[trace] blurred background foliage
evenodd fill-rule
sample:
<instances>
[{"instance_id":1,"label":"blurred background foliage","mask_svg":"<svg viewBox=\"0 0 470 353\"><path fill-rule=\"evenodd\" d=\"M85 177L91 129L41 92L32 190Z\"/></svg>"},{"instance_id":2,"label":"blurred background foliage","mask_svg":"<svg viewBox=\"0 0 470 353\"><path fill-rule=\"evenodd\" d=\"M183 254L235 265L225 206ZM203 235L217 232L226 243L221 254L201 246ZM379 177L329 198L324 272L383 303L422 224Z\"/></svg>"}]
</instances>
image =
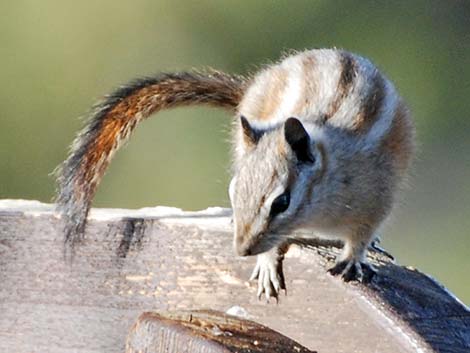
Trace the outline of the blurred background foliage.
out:
<instances>
[{"instance_id":1,"label":"blurred background foliage","mask_svg":"<svg viewBox=\"0 0 470 353\"><path fill-rule=\"evenodd\" d=\"M384 245L395 254L400 263L414 266L438 278L468 304L470 300L470 35L470 1L328 1L324 0L276 1L173 1L166 0L102 1L19 0L1 2L0 109L0 197L34 199L50 202L54 192L54 180L49 174L65 158L68 146L83 123L79 120L99 97L132 78L162 71L171 71L209 66L235 73L253 72L261 65L277 60L287 50L320 47L340 47L369 57L394 81L412 109L417 126L420 148L410 181L402 202L384 233ZM169 205L189 209L199 209L214 205L229 206L226 189L229 179L229 141L230 115L207 107L168 111L142 124L131 139L131 143L116 156L93 204L102 207L139 207L157 205Z\"/></svg>"}]
</instances>

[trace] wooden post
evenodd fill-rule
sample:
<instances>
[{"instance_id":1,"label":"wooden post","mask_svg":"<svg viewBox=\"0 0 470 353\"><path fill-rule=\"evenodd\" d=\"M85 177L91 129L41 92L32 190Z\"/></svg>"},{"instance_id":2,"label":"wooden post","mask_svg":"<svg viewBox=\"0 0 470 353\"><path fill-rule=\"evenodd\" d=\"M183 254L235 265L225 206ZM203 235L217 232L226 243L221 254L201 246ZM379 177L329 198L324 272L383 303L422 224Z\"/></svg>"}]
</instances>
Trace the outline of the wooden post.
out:
<instances>
[{"instance_id":1,"label":"wooden post","mask_svg":"<svg viewBox=\"0 0 470 353\"><path fill-rule=\"evenodd\" d=\"M217 208L195 213L159 207L139 210L96 209L92 211L84 242L77 249L73 266L63 261L63 243L60 222L52 206L31 201L3 200L0 204L0 352L123 352L128 330L142 312L155 311L209 309L224 312L234 306L242 307L248 318L279 332L311 350L322 352L463 352L470 353L470 311L441 285L428 276L412 268L398 266L381 256L371 258L380 271L369 285L346 283L327 274L325 268L330 265L338 252L338 248L317 246L294 246L287 255L284 267L289 295L280 297L280 304L260 302L256 297L256 285L247 280L254 264L255 258L239 258L233 252L229 210Z\"/></svg>"}]
</instances>

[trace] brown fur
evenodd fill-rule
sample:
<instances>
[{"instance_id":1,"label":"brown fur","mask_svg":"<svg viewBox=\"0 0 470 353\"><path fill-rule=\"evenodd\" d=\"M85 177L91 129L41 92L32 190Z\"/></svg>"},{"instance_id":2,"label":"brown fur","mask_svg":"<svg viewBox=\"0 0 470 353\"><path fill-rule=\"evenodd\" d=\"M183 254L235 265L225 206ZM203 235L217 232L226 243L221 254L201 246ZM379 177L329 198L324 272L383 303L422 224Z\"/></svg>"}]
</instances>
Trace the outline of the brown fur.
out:
<instances>
[{"instance_id":1,"label":"brown fur","mask_svg":"<svg viewBox=\"0 0 470 353\"><path fill-rule=\"evenodd\" d=\"M128 138L138 123L159 110L192 104L207 104L234 110L239 103L244 93L246 81L242 78L213 71L208 73L198 73L162 74L156 77L139 80L121 88L109 96L95 108L95 112L86 126L76 139L69 157L58 170L59 193L57 198L58 206L65 218L65 227L66 241L76 242L80 237L83 231L90 204L101 179L115 152Z\"/></svg>"},{"instance_id":2,"label":"brown fur","mask_svg":"<svg viewBox=\"0 0 470 353\"><path fill-rule=\"evenodd\" d=\"M383 76L377 70L372 80L372 85L368 94L367 99L364 103L362 107L361 111L354 120L353 125L353 130L360 132L364 132L368 130L371 126L377 119L385 97L385 82Z\"/></svg>"},{"instance_id":3,"label":"brown fur","mask_svg":"<svg viewBox=\"0 0 470 353\"><path fill-rule=\"evenodd\" d=\"M302 86L301 91L301 96L297 102L293 110L293 116L301 116L305 111L309 103L309 99L314 96L312 90L313 86L314 88L312 73L314 66L314 58L307 56L302 59L302 75L304 78L301 83Z\"/></svg>"},{"instance_id":4,"label":"brown fur","mask_svg":"<svg viewBox=\"0 0 470 353\"><path fill-rule=\"evenodd\" d=\"M340 61L342 69L340 78L338 84L337 90L336 97L331 104L329 110L323 118L323 122L325 122L335 114L349 92L354 83L354 80L356 76L356 65L354 57L349 53L345 52L341 52L340 57Z\"/></svg>"},{"instance_id":5,"label":"brown fur","mask_svg":"<svg viewBox=\"0 0 470 353\"><path fill-rule=\"evenodd\" d=\"M384 140L381 147L381 151L385 154L390 155L397 170L400 175L404 174L408 168L411 161L411 156L413 155L414 145L413 141L414 139L414 127L410 118L408 109L403 102L400 102L396 109L391 128Z\"/></svg>"},{"instance_id":6,"label":"brown fur","mask_svg":"<svg viewBox=\"0 0 470 353\"><path fill-rule=\"evenodd\" d=\"M61 169L59 203L66 222L66 240L74 242L82 234L87 214L96 189L113 155L128 138L137 124L158 110L192 104L209 104L237 111L234 133L234 176L230 188L235 230L235 246L240 255L265 254L273 247L281 246L295 229L307 228L323 236L343 239L346 248L341 258L348 261L346 270L340 262L334 267L348 280L361 278L360 271L368 266L364 261L364 253L377 228L388 215L393 204L396 188L407 168L413 151L414 130L407 110L398 97L393 85L366 59L344 51L324 49L295 54L279 64L265 68L250 81L216 72L207 74L195 73L170 74L138 81L115 92L96 108L91 120L77 138L71 153ZM286 208L281 211L274 200L281 195ZM263 270L273 281L272 263Z\"/></svg>"},{"instance_id":7,"label":"brown fur","mask_svg":"<svg viewBox=\"0 0 470 353\"><path fill-rule=\"evenodd\" d=\"M270 78L269 83L266 88L267 92L264 98L260 104L260 110L256 116L257 119L264 121L271 119L276 108L278 107L286 88L286 81L288 73L285 69L281 68L277 68Z\"/></svg>"},{"instance_id":8,"label":"brown fur","mask_svg":"<svg viewBox=\"0 0 470 353\"><path fill-rule=\"evenodd\" d=\"M223 95L215 102L204 96L204 92L221 91L221 85L217 85L217 82L191 82L171 79L165 82L156 84L142 89L130 96L126 97L103 117L103 121L102 128L95 140L89 147L82 166L83 172L87 175L86 180L89 181L96 177L93 172L103 173L108 163L104 162L96 172L93 167L97 165L99 161L112 153L119 143L130 134L140 120L159 110L174 106L183 105L197 101L227 107L234 107L241 98L241 92L230 92L230 95Z\"/></svg>"}]
</instances>

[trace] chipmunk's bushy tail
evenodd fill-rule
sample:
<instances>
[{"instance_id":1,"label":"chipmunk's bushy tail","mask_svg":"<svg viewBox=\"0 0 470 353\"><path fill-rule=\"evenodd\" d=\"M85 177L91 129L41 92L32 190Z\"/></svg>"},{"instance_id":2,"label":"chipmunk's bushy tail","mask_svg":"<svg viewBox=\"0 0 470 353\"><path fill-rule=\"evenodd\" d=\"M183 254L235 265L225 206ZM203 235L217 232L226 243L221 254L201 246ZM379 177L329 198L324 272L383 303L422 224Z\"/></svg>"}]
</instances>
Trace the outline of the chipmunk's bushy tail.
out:
<instances>
[{"instance_id":1,"label":"chipmunk's bushy tail","mask_svg":"<svg viewBox=\"0 0 470 353\"><path fill-rule=\"evenodd\" d=\"M56 200L60 212L64 221L65 243L73 245L82 238L90 205L102 177L113 156L120 146L127 140L137 124L152 114L161 110L179 106L204 104L232 109L236 108L242 98L245 80L240 77L232 76L216 71L211 71L206 73L196 72L187 72L172 74L161 74L155 77L140 79L118 89L95 107L90 119L74 141L69 156L57 169L58 194Z\"/></svg>"}]
</instances>

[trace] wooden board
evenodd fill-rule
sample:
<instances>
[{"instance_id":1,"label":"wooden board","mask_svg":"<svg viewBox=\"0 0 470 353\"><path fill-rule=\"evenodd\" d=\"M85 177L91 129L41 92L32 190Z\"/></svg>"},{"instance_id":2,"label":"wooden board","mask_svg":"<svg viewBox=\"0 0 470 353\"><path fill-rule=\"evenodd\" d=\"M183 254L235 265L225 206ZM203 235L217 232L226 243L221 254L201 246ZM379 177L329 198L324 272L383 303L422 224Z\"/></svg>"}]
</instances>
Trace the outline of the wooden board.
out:
<instances>
[{"instance_id":1,"label":"wooden board","mask_svg":"<svg viewBox=\"0 0 470 353\"><path fill-rule=\"evenodd\" d=\"M375 259L380 272L370 285L347 284L327 274L325 268L339 250L332 248L317 247L307 248L293 247L288 254L284 265L289 295L280 297L280 304L268 304L256 298L256 285L247 281L254 264L255 258L239 258L233 254L229 210L214 209L198 213L186 213L176 209L161 208L141 210L93 210L83 245L78 248L73 266L64 262L60 223L51 206L34 202L0 200L0 352L123 352L128 331L138 316L145 311L209 309L225 311L235 306L247 313L247 318L267 326L297 341L308 348L322 353L355 352L470 352L470 311L438 283L416 270L398 266L379 258Z\"/></svg>"}]
</instances>

